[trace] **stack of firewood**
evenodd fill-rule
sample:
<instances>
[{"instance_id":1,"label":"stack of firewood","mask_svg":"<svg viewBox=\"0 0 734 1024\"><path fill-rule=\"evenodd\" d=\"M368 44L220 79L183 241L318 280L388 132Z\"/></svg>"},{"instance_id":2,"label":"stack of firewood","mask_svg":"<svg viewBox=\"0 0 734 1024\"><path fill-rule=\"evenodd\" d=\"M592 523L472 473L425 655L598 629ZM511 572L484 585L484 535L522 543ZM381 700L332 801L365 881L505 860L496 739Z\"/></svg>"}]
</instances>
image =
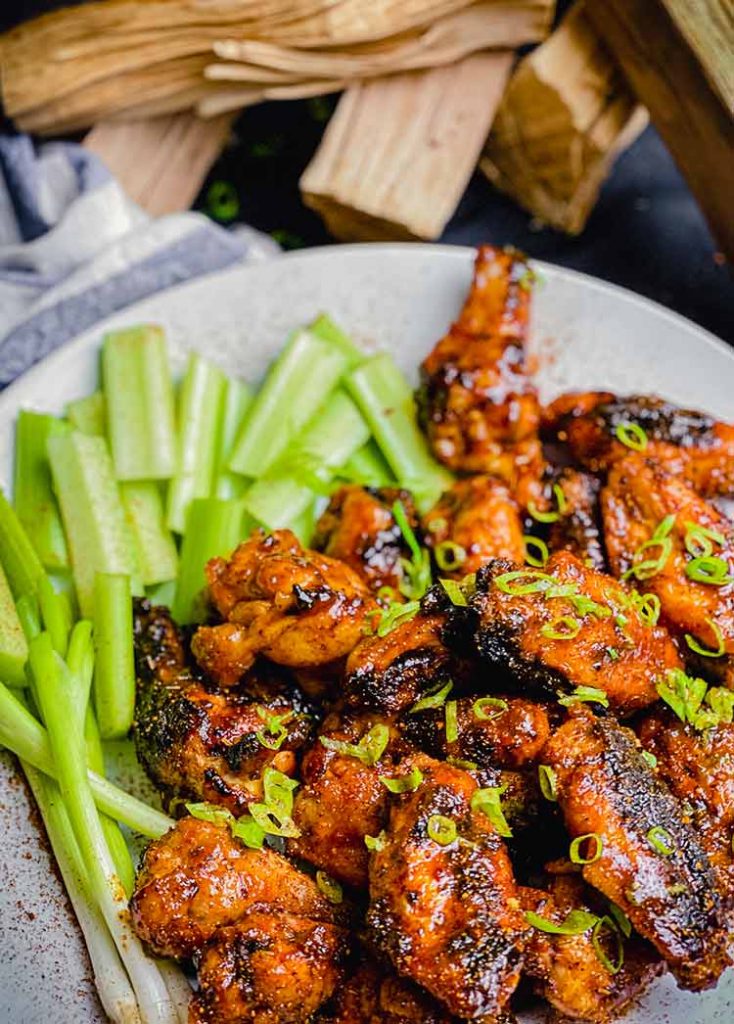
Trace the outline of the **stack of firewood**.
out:
<instances>
[{"instance_id":1,"label":"stack of firewood","mask_svg":"<svg viewBox=\"0 0 734 1024\"><path fill-rule=\"evenodd\" d=\"M341 239L437 238L441 233L477 164L496 186L511 195L541 221L573 234L582 230L614 158L639 134L650 110L715 225L728 208L734 190L733 83L734 22L729 0L698 0L695 13L686 0L578 0L551 34L554 0L101 0L47 15L0 36L0 79L4 109L22 129L48 135L93 127L87 144L102 155L137 200L157 214L189 203L223 143L236 110L263 100L343 92L320 146L300 181L304 201L319 212L334 236ZM701 122L688 128L706 142L693 154L682 140L689 112ZM685 79L684 97L667 78L672 67ZM704 171L707 150L718 154L713 175ZM515 50L529 43L536 46L518 62ZM723 245L731 249L731 217Z\"/></svg>"}]
</instances>

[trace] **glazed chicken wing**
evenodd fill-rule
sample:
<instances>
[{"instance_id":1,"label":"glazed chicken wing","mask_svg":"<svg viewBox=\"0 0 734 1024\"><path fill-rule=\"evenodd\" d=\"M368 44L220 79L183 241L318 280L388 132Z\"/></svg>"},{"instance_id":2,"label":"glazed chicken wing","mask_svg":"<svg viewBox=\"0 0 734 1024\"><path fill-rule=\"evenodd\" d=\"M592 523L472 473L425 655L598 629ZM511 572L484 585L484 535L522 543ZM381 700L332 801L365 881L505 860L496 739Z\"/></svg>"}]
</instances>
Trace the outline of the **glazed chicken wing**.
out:
<instances>
[{"instance_id":1,"label":"glazed chicken wing","mask_svg":"<svg viewBox=\"0 0 734 1024\"><path fill-rule=\"evenodd\" d=\"M536 393L527 376L524 350L532 276L524 257L514 250L484 246L478 251L472 288L458 319L421 365L422 383L419 398L422 419L436 458L454 470L470 473L491 473L514 487L524 478L537 479L544 463L537 436L539 409Z\"/></svg>"},{"instance_id":2,"label":"glazed chicken wing","mask_svg":"<svg viewBox=\"0 0 734 1024\"><path fill-rule=\"evenodd\" d=\"M552 555L544 570L527 570L507 561L496 560L477 574L475 595L470 599L469 641L481 659L501 676L498 683L551 697L575 687L586 686L604 691L611 707L621 714L629 714L659 699L654 681L668 669L682 667L676 647L664 628L646 624L625 588L611 578L585 566L573 554L563 551Z\"/></svg>"},{"instance_id":3,"label":"glazed chicken wing","mask_svg":"<svg viewBox=\"0 0 734 1024\"><path fill-rule=\"evenodd\" d=\"M568 550L588 566L602 572L607 568L603 543L599 502L600 482L596 476L570 468L562 470L556 481L563 496L558 512L558 518L550 527L548 545L551 551Z\"/></svg>"},{"instance_id":4,"label":"glazed chicken wing","mask_svg":"<svg viewBox=\"0 0 734 1024\"><path fill-rule=\"evenodd\" d=\"M233 837L226 826L187 817L182 819L160 839L151 843L145 852L130 905L135 930L157 955L180 958L191 956L206 945L220 928L235 924L253 909L269 908L273 913L289 913L316 921L334 922L337 916L334 907L322 894L313 880L272 849L251 850Z\"/></svg>"},{"instance_id":5,"label":"glazed chicken wing","mask_svg":"<svg viewBox=\"0 0 734 1024\"><path fill-rule=\"evenodd\" d=\"M200 987L190 1006L189 1024L305 1024L326 1000L331 997L341 980L348 947L347 932L334 924L283 913L277 915L260 911L251 911L236 925L219 929L214 939L195 957Z\"/></svg>"},{"instance_id":6,"label":"glazed chicken wing","mask_svg":"<svg viewBox=\"0 0 734 1024\"><path fill-rule=\"evenodd\" d=\"M397 596L403 576L401 559L411 557L393 513L393 505L400 500L411 528L416 529L418 524L412 499L408 492L394 488L373 489L349 484L336 491L316 525L313 547L332 558L343 561L363 577L373 592L377 593L382 587L389 586Z\"/></svg>"},{"instance_id":7,"label":"glazed chicken wing","mask_svg":"<svg viewBox=\"0 0 734 1024\"><path fill-rule=\"evenodd\" d=\"M458 578L474 572L493 558L502 557L521 562L524 558L523 529L517 505L504 484L489 476L477 475L459 481L443 494L437 503L422 519L427 545L433 550L441 576Z\"/></svg>"},{"instance_id":8,"label":"glazed chicken wing","mask_svg":"<svg viewBox=\"0 0 734 1024\"><path fill-rule=\"evenodd\" d=\"M260 653L279 664L297 668L320 666L346 656L361 636L368 613L375 608L366 584L353 570L343 563L303 548L290 530L280 530L267 535L261 530L239 546L228 561L220 558L212 559L206 567L211 599L216 610L226 621L219 625L199 627L192 641L192 650L200 666L223 686L236 684Z\"/></svg>"},{"instance_id":9,"label":"glazed chicken wing","mask_svg":"<svg viewBox=\"0 0 734 1024\"><path fill-rule=\"evenodd\" d=\"M187 666L184 641L166 609L151 607L148 601L135 603L135 644L138 681L134 733L138 758L169 806L183 800L204 800L222 805L239 816L251 801L261 799L263 770L268 766L292 775L296 767L296 752L310 740L315 726L314 708L282 669L261 663L251 670L237 687L222 692L207 688Z\"/></svg>"},{"instance_id":10,"label":"glazed chicken wing","mask_svg":"<svg viewBox=\"0 0 734 1024\"><path fill-rule=\"evenodd\" d=\"M593 472L608 470L615 462L629 454L630 446L622 439L627 438L651 460L684 477L695 490L704 495L725 495L734 492L734 425L720 422L703 413L682 409L671 403L651 396L633 396L618 398L605 391L586 395L562 396L544 413L545 425L567 442L574 457Z\"/></svg>"},{"instance_id":11,"label":"glazed chicken wing","mask_svg":"<svg viewBox=\"0 0 734 1024\"><path fill-rule=\"evenodd\" d=\"M586 881L623 910L638 933L650 941L666 961L681 987L697 991L714 986L727 964L723 910L716 891L714 871L695 830L676 799L648 766L632 733L610 719L597 718L586 708L580 709L553 735L542 756L556 774L558 802L571 838L589 837L582 874Z\"/></svg>"},{"instance_id":12,"label":"glazed chicken wing","mask_svg":"<svg viewBox=\"0 0 734 1024\"><path fill-rule=\"evenodd\" d=\"M643 456L631 455L614 465L602 495L606 544L612 570L618 575L631 574L638 589L657 596L661 604L662 618L677 633L690 636L696 644L719 654L705 659L709 669L731 674L731 657L734 653L734 525L711 504L699 496L681 480ZM702 573L708 566L722 570L718 582L705 582ZM661 535L658 543L653 539L659 530Z\"/></svg>"},{"instance_id":13,"label":"glazed chicken wing","mask_svg":"<svg viewBox=\"0 0 734 1024\"><path fill-rule=\"evenodd\" d=\"M663 969L663 963L651 947L634 934L628 939L606 927L597 931L596 939L611 966L616 967L620 958L620 944L623 951L623 965L616 972L603 963L595 948L591 928L581 934L571 935L553 934L535 927L526 951L525 973L533 978L535 991L567 1018L597 1024L604 1024L624 1011ZM521 889L524 907L548 921L561 925L571 912L581 910L603 918L609 912L603 901L576 875L559 875L550 879L548 890Z\"/></svg>"},{"instance_id":14,"label":"glazed chicken wing","mask_svg":"<svg viewBox=\"0 0 734 1024\"><path fill-rule=\"evenodd\" d=\"M295 797L293 818L302 835L288 842L289 852L310 862L333 877L353 887L364 888L367 884L368 853L364 836L380 834L385 822L388 792L379 777L395 775L395 762L406 749L393 729L377 716L344 712L330 714L324 722L319 737L304 756L301 775L303 782ZM358 746L376 725L390 729L390 740L384 752L373 765L351 753L327 747L320 741Z\"/></svg>"},{"instance_id":15,"label":"glazed chicken wing","mask_svg":"<svg viewBox=\"0 0 734 1024\"><path fill-rule=\"evenodd\" d=\"M704 731L696 731L692 726L683 723L666 709L651 711L640 724L638 734L643 747L657 758L656 770L678 799L689 808L697 835L708 856L717 880L717 888L727 913L730 927L734 932L734 851L732 845L734 834L734 724L723 722Z\"/></svg>"},{"instance_id":16,"label":"glazed chicken wing","mask_svg":"<svg viewBox=\"0 0 734 1024\"><path fill-rule=\"evenodd\" d=\"M519 980L528 928L520 907L509 855L486 814L471 807L477 784L468 773L417 754L402 764L406 772L415 766L423 775L417 790L392 797L389 820L382 845L371 856L368 925L376 946L388 954L399 973L422 985L458 1017L489 1024L504 1009Z\"/></svg>"}]
</instances>

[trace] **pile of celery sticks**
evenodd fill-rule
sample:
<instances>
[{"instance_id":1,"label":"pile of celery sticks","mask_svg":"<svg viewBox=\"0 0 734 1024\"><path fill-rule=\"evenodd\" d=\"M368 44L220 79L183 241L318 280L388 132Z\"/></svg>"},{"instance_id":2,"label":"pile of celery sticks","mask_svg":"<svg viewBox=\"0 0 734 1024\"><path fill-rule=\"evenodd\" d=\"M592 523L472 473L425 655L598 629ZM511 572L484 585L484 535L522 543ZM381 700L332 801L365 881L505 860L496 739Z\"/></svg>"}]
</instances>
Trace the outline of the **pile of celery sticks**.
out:
<instances>
[{"instance_id":1,"label":"pile of celery sticks","mask_svg":"<svg viewBox=\"0 0 734 1024\"><path fill-rule=\"evenodd\" d=\"M86 943L102 1003L111 1020L127 1024L185 1024L190 990L184 976L171 964L147 957L132 929L126 907L135 871L123 830L155 839L173 824L170 819L106 780L103 742L127 736L133 721L135 694L132 594L170 605L178 623L196 622L203 616L204 565L212 556L227 555L257 526L291 529L308 544L316 517L331 490L344 480L372 486L399 485L412 491L420 508L431 504L452 479L432 458L417 425L412 390L388 354L366 356L325 315L290 337L257 392L193 352L180 383L172 379L165 339L160 328L147 325L107 334L102 345L100 390L67 406L64 418L23 410L17 421L13 503L0 491L0 743L18 756L37 802Z\"/></svg>"}]
</instances>

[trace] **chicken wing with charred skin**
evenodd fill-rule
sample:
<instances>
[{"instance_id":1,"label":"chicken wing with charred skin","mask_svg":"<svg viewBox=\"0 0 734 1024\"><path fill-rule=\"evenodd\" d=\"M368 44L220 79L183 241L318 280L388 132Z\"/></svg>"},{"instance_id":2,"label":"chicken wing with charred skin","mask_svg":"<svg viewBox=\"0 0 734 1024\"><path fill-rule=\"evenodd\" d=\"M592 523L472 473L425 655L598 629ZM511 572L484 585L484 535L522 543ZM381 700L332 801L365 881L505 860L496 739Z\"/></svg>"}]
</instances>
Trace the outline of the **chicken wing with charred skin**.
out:
<instances>
[{"instance_id":1,"label":"chicken wing with charred skin","mask_svg":"<svg viewBox=\"0 0 734 1024\"><path fill-rule=\"evenodd\" d=\"M160 839L153 842L146 848L130 905L133 924L138 935L158 955L178 958L189 957L205 946L220 928L235 924L254 908L295 915L316 921L335 922L340 918L333 905L321 893L313 880L272 849L251 850L232 836L227 826L187 817L182 819Z\"/></svg>"},{"instance_id":2,"label":"chicken wing with charred skin","mask_svg":"<svg viewBox=\"0 0 734 1024\"><path fill-rule=\"evenodd\" d=\"M288 852L308 861L343 883L358 888L367 888L369 854L364 837L378 835L384 825L387 812L388 792L379 777L396 775L396 764L408 747L389 723L378 716L343 711L330 714L324 722L319 737L305 754L301 771L302 785L294 798L293 819L301 834L299 838L288 840ZM320 741L356 746L377 726L388 730L389 739L379 759L371 764L353 754L327 747Z\"/></svg>"},{"instance_id":3,"label":"chicken wing with charred skin","mask_svg":"<svg viewBox=\"0 0 734 1024\"><path fill-rule=\"evenodd\" d=\"M366 584L348 565L321 554L304 549L289 530L279 530L267 535L261 530L237 548L229 560L214 558L208 564L206 569L211 599L216 610L226 621L219 625L199 627L192 640L192 650L200 666L223 686L236 684L258 655L264 655L276 663L295 668L308 668L325 665L348 654L361 635L368 615L375 607Z\"/></svg>"},{"instance_id":4,"label":"chicken wing with charred skin","mask_svg":"<svg viewBox=\"0 0 734 1024\"><path fill-rule=\"evenodd\" d=\"M558 476L555 481L563 496L556 521L549 527L548 546L551 551L568 550L585 564L601 572L607 570L601 522L601 512L599 503L600 481L596 476L567 467Z\"/></svg>"},{"instance_id":5,"label":"chicken wing with charred skin","mask_svg":"<svg viewBox=\"0 0 734 1024\"><path fill-rule=\"evenodd\" d=\"M509 857L488 816L470 806L478 785L468 773L418 754L400 766L406 773L414 768L422 772L422 780L415 791L393 796L384 840L370 857L370 904L367 919L372 940L392 961L399 973L422 985L458 1017L489 1024L504 1009L519 981L528 929L522 911Z\"/></svg>"},{"instance_id":6,"label":"chicken wing with charred skin","mask_svg":"<svg viewBox=\"0 0 734 1024\"><path fill-rule=\"evenodd\" d=\"M633 934L628 939L610 927L598 927L596 941L611 967L617 967L623 953L622 965L616 972L604 963L595 948L592 926L582 934L560 935L534 928L526 950L525 973L533 979L535 991L567 1018L594 1024L607 1024L642 994L653 979L663 971L665 965L651 946ZM524 908L560 926L572 912L581 910L602 918L609 915L609 906L576 875L558 875L549 879L548 890L521 889Z\"/></svg>"},{"instance_id":7,"label":"chicken wing with charred skin","mask_svg":"<svg viewBox=\"0 0 734 1024\"><path fill-rule=\"evenodd\" d=\"M446 707L425 709L402 715L399 725L402 733L409 742L441 759L448 757L474 763L479 767L517 768L534 761L538 756L550 734L550 725L547 713L540 705L519 697L506 696L501 698L478 699L474 697L464 697L455 701L455 738L447 737Z\"/></svg>"},{"instance_id":8,"label":"chicken wing with charred skin","mask_svg":"<svg viewBox=\"0 0 734 1024\"><path fill-rule=\"evenodd\" d=\"M261 799L263 770L269 766L289 775L295 773L297 752L312 738L316 721L315 709L283 669L259 662L236 688L220 691L206 686L188 666L184 639L166 609L150 607L149 602L135 602L134 637L138 680L134 734L138 759L170 807L180 800L205 800L221 805L239 816L251 801Z\"/></svg>"},{"instance_id":9,"label":"chicken wing with charred skin","mask_svg":"<svg viewBox=\"0 0 734 1024\"><path fill-rule=\"evenodd\" d=\"M395 488L376 489L351 485L342 487L332 495L329 505L316 524L313 547L332 558L339 559L361 575L376 595L382 587L390 587L394 597L399 597L403 572L401 559L410 557L410 552L393 513L394 504L399 501L402 505L408 522L414 530L418 527L417 515L409 492Z\"/></svg>"},{"instance_id":10,"label":"chicken wing with charred skin","mask_svg":"<svg viewBox=\"0 0 734 1024\"><path fill-rule=\"evenodd\" d=\"M706 658L707 665L712 672L721 671L732 680L732 656L734 652L734 525L710 503L701 497L681 480L643 455L630 455L613 466L602 494L602 504L606 543L611 568L618 577L629 573L640 591L656 595L661 605L661 619L680 635L689 634L699 645L716 652L720 647L720 657ZM697 567L705 568L706 562L720 565L724 576L718 583L702 582ZM706 550L709 556L703 561L699 555Z\"/></svg>"},{"instance_id":11,"label":"chicken wing with charred skin","mask_svg":"<svg viewBox=\"0 0 734 1024\"><path fill-rule=\"evenodd\" d=\"M573 456L592 472L607 471L617 461L626 457L633 446L648 458L684 478L695 490L705 496L726 495L734 492L734 425L718 421L703 413L684 409L656 397L634 395L621 399L607 392L562 396L544 412L544 425L548 430L567 442Z\"/></svg>"},{"instance_id":12,"label":"chicken wing with charred skin","mask_svg":"<svg viewBox=\"0 0 734 1024\"><path fill-rule=\"evenodd\" d=\"M524 256L514 250L482 246L477 254L473 284L463 309L447 335L440 340L421 366L422 383L418 398L422 421L436 458L454 470L469 473L492 473L513 487L525 477L537 478L542 470L542 454L537 438L539 408L536 393L527 376L524 350L532 276Z\"/></svg>"},{"instance_id":13,"label":"chicken wing with charred skin","mask_svg":"<svg viewBox=\"0 0 734 1024\"><path fill-rule=\"evenodd\" d=\"M717 889L727 913L730 928L734 933L734 851L732 845L734 834L734 724L722 722L701 732L683 723L667 709L652 709L640 723L637 730L642 746L656 758L656 772L689 811L697 835L710 860L717 882Z\"/></svg>"},{"instance_id":14,"label":"chicken wing with charred skin","mask_svg":"<svg viewBox=\"0 0 734 1024\"><path fill-rule=\"evenodd\" d=\"M477 475L459 481L443 494L437 503L422 519L427 546L433 550L441 576L457 578L476 571L493 558L502 557L522 562L524 558L523 530L517 505L502 482L486 475Z\"/></svg>"},{"instance_id":15,"label":"chicken wing with charred skin","mask_svg":"<svg viewBox=\"0 0 734 1024\"><path fill-rule=\"evenodd\" d=\"M277 914L254 910L235 925L219 929L212 941L199 952L196 958L199 987L190 1007L189 1024L305 1024L326 1000L332 996L341 981L348 948L348 931L333 924L285 913Z\"/></svg>"},{"instance_id":16,"label":"chicken wing with charred skin","mask_svg":"<svg viewBox=\"0 0 734 1024\"><path fill-rule=\"evenodd\" d=\"M487 665L499 674L498 684L551 698L559 692L585 685L604 692L611 708L625 716L658 700L655 682L667 669L680 668L682 664L676 647L666 630L643 620L628 591L615 580L584 565L570 551L553 554L543 570L529 570L499 559L478 572L465 628L469 635L463 638ZM461 630L457 641L462 645Z\"/></svg>"},{"instance_id":17,"label":"chicken wing with charred skin","mask_svg":"<svg viewBox=\"0 0 734 1024\"><path fill-rule=\"evenodd\" d=\"M580 708L553 736L544 750L544 761L555 772L558 803L571 838L589 837L582 874L586 882L622 908L637 932L652 943L669 966L681 987L696 991L714 986L728 963L723 909L715 887L715 874L697 833L678 801L647 764L633 733L610 719L596 718L587 708Z\"/></svg>"}]
</instances>

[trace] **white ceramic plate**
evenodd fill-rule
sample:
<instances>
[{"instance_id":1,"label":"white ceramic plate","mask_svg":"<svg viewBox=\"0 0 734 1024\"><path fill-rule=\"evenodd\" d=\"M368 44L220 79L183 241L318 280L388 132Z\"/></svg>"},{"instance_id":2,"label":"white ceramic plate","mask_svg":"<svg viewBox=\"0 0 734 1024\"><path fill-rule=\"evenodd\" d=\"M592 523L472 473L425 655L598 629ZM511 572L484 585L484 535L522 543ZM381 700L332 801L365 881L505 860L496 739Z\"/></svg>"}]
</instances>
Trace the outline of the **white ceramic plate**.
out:
<instances>
[{"instance_id":1,"label":"white ceramic plate","mask_svg":"<svg viewBox=\"0 0 734 1024\"><path fill-rule=\"evenodd\" d=\"M12 472L13 423L20 407L60 413L67 401L90 392L96 384L99 341L103 330L146 320L163 324L177 365L190 347L201 350L228 370L256 381L278 350L289 330L326 310L364 346L389 348L405 371L415 379L417 364L454 318L470 281L473 252L465 248L401 245L342 246L293 254L262 265L238 267L167 291L111 317L34 368L0 396L0 479L7 484ZM620 392L651 392L734 421L734 354L724 344L691 323L628 292L576 273L540 264L545 283L536 291L531 342L543 399L567 389L598 387ZM76 1024L102 1021L83 947L50 860L42 844L23 789L5 760L0 777L0 1023L5 1024ZM628 1024L724 1024L734 1018L734 972L730 972L715 992L695 997L677 991L669 978L660 981L625 1019Z\"/></svg>"}]
</instances>

